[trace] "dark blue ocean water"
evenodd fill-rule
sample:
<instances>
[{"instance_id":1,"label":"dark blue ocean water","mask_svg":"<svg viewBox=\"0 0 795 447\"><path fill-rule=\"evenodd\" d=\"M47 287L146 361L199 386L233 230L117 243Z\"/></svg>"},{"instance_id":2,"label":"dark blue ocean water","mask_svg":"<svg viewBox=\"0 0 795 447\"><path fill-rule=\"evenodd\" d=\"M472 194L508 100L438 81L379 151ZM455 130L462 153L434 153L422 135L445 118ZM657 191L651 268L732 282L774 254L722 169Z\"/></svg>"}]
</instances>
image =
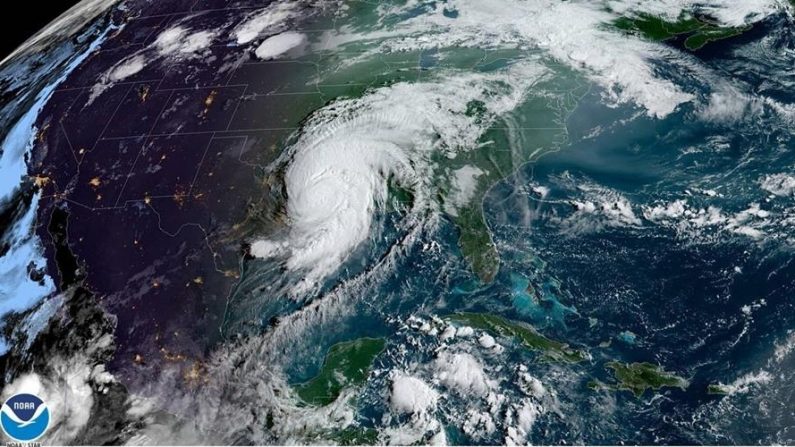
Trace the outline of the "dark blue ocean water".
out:
<instances>
[{"instance_id":1,"label":"dark blue ocean water","mask_svg":"<svg viewBox=\"0 0 795 447\"><path fill-rule=\"evenodd\" d=\"M479 283L459 254L456 228L447 220L395 259L387 272L353 292L354 311L336 321L333 332L324 327L307 333L306 349L287 369L296 384L317 374L324 351L337 342L364 336L386 336L388 351L376 361L376 371L430 363L435 355L433 340L422 341L404 330L407 316L444 315L460 311L489 312L531 324L544 334L590 352L592 360L576 365L555 365L542 361L538 354L510 346L505 356L506 365L529 364L530 372L556 392L558 407L540 417L530 438L534 443L645 444L753 443L788 442L794 422L791 409L793 359L774 355L795 327L792 296L795 291L794 239L788 218L795 215L794 197L772 197L759 186L766 175L795 172L795 143L792 124L768 103L739 118L711 122L702 118L698 105L686 105L663 120L651 119L632 106L606 107L598 89L586 95L568 121L570 143L530 164L493 188L483 205L502 259L500 273L492 284ZM776 18L732 42L707 47L697 55L716 72L739 85L759 85L755 92L779 102L794 102L790 56L773 48L793 48L793 38ZM609 383L612 379L605 362L651 362L688 380L686 390L667 389L638 398L627 392L591 391L586 384L594 379ZM341 280L356 277L385 255L385 242L401 238L400 215L386 215L373 226L384 230L324 287L323 294ZM725 217L721 224L696 226L682 215L663 224L644 217L644 210L683 199L692 212L715 208ZM365 426L377 425L385 413L386 378L377 374L358 399L359 417ZM575 201L612 205L621 200L633 211L633 221L621 223L603 216L588 216L572 224ZM452 419L467 408L467 399L450 395L440 407L450 443L482 443L455 428ZM275 298L248 311L264 327L307 303ZM753 222L765 231L760 238L733 233L726 222L754 205L769 214ZM709 384L728 383L764 372L773 378L748 385L746 391L729 396L707 394ZM718 87L696 79L689 88L702 105ZM423 251L422 245L436 241L439 250ZM761 36L773 36L764 43L769 53L759 50ZM429 54L420 63L433 65L435 55ZM543 197L531 188L544 187L550 192ZM485 441L503 443L502 433ZM504 382L507 394L519 392ZM781 77L769 75L781 69Z\"/></svg>"},{"instance_id":2,"label":"dark blue ocean water","mask_svg":"<svg viewBox=\"0 0 795 447\"><path fill-rule=\"evenodd\" d=\"M559 152L548 154L493 190L486 206L497 238L509 254L518 259L535 255L546 264L541 277L561 281L548 312L559 314L556 309L573 309L560 336L594 347L594 377L607 377L599 366L599 358L655 362L691 381L686 391L669 391L660 399L636 399L626 392L605 400L584 394L571 397L578 412L571 427L565 420L555 422L539 442L557 443L565 439L566 428L576 430L588 443L655 442L677 443L783 441L794 420L788 406L779 404L790 399L791 360L772 362L773 351L795 326L792 297L795 290L795 270L789 223L776 220L791 213L792 197L770 199L758 184L765 175L793 171L795 152L792 129L768 110L754 118L707 124L689 107L659 122L640 117L624 125L608 126L633 115L631 110L604 108L594 91L568 121L573 143ZM645 220L641 207L682 199L697 209L714 206L728 214L740 212L755 203L774 216L765 236L754 239L709 227L683 233ZM573 212L572 201L584 201L593 187L619 195L631 203L639 223L573 231L560 222ZM705 393L709 383L724 382L763 370L783 378L751 389L747 396L723 398ZM542 199L526 190L528 184L550 187L550 194ZM585 138L597 125L605 129L595 138ZM721 65L718 52L708 55ZM539 318L531 312L525 315L532 321Z\"/></svg>"}]
</instances>

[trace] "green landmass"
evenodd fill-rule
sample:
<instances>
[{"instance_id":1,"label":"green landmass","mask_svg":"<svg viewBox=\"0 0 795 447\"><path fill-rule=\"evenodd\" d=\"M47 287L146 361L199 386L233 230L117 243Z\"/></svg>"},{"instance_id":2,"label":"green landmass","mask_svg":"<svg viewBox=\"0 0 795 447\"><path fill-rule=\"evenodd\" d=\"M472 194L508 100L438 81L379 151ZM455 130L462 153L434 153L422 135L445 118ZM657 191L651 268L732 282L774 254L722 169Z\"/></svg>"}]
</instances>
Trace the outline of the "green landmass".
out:
<instances>
[{"instance_id":1,"label":"green landmass","mask_svg":"<svg viewBox=\"0 0 795 447\"><path fill-rule=\"evenodd\" d=\"M439 157L437 161L449 173L467 166L477 167L483 173L476 178L476 187L464 206L456 206L451 218L459 230L459 246L463 256L483 283L490 283L499 271L500 259L483 211L483 199L492 186L514 174L522 166L544 153L555 150L567 141L568 133L565 124L569 114L573 112L587 88L576 75L556 66L559 73L554 80L539 82L535 89L540 96L529 96L515 112L510 120L498 120L482 135L480 147L459 154L454 158ZM484 121L488 112L482 103L474 102L468 105L467 115L476 117L478 121ZM441 201L449 201L455 190L443 190Z\"/></svg>"},{"instance_id":2,"label":"green landmass","mask_svg":"<svg viewBox=\"0 0 795 447\"><path fill-rule=\"evenodd\" d=\"M463 255L479 278L485 283L491 283L498 272L500 263L499 255L486 222L481 205L476 203L472 203L466 207L458 210L458 215L453 219L460 231L459 246Z\"/></svg>"},{"instance_id":3,"label":"green landmass","mask_svg":"<svg viewBox=\"0 0 795 447\"><path fill-rule=\"evenodd\" d=\"M317 375L307 382L296 386L295 389L299 397L305 402L311 405L324 406L334 402L345 388L361 384L366 380L375 357L382 352L385 346L385 339L363 338L355 340L336 344L329 349L322 366Z\"/></svg>"},{"instance_id":4,"label":"green landmass","mask_svg":"<svg viewBox=\"0 0 795 447\"><path fill-rule=\"evenodd\" d=\"M707 392L708 394L717 395L724 395L728 394L728 391L727 391L725 386L721 384L710 384L707 388Z\"/></svg>"},{"instance_id":5,"label":"green landmass","mask_svg":"<svg viewBox=\"0 0 795 447\"><path fill-rule=\"evenodd\" d=\"M575 363L588 359L587 352L573 349L567 344L546 337L527 324L506 319L496 315L481 313L457 313L446 317L450 321L465 324L474 328L478 328L499 336L516 338L526 349L542 352L547 359L560 362Z\"/></svg>"},{"instance_id":6,"label":"green landmass","mask_svg":"<svg viewBox=\"0 0 795 447\"><path fill-rule=\"evenodd\" d=\"M704 30L689 37L685 41L686 48L693 50L699 49L709 43L736 36L741 34L751 28L749 27L744 27L740 28L731 28L708 30Z\"/></svg>"},{"instance_id":7,"label":"green landmass","mask_svg":"<svg viewBox=\"0 0 795 447\"><path fill-rule=\"evenodd\" d=\"M389 201L387 204L387 211L403 213L408 210L413 206L414 200L414 192L409 188L402 186L393 179L391 177L388 182L388 193Z\"/></svg>"},{"instance_id":8,"label":"green landmass","mask_svg":"<svg viewBox=\"0 0 795 447\"><path fill-rule=\"evenodd\" d=\"M465 151L458 151L453 159L439 153L433 158L439 167L433 182L440 192L438 198L459 231L459 246L462 255L482 282L491 283L499 270L500 258L484 215L482 205L484 196L492 186L516 172L521 166L543 153L555 150L567 141L566 120L588 88L587 81L573 70L554 64L550 69L557 73L539 82L528 95L525 102L507 119L496 120L480 139L478 147ZM528 52L514 49L489 51L486 55L481 49L456 48L445 52L435 65L418 70L417 62L423 53L417 51L385 53L351 64L350 59L338 54L325 56L320 63L328 68L322 75L322 81L314 86L323 100L329 101L345 97L354 98L362 96L370 89L392 85L401 82L422 82L435 78L434 70L459 69L480 72L490 72L503 69L512 61ZM465 203L454 203L452 196L457 192L451 183L451 177L455 171L467 166L479 169L483 173L477 177L475 187ZM464 113L482 123L494 121L482 101L471 101ZM353 42L345 46L346 53L354 54L371 50L372 43ZM396 187L389 192L398 192L397 203L406 203L412 199ZM362 20L366 22L371 19L371 6L362 6ZM316 70L315 64L306 64L307 70Z\"/></svg>"},{"instance_id":9,"label":"green landmass","mask_svg":"<svg viewBox=\"0 0 795 447\"><path fill-rule=\"evenodd\" d=\"M602 384L599 382L593 382L589 383L589 388L592 383L596 383L599 387L604 388L630 391L638 397L642 396L647 390L657 391L663 388L678 388L683 390L687 388L688 384L687 380L672 373L664 371L660 366L650 363L635 363L627 364L613 361L605 364L607 368L611 369L616 380L616 385L610 385Z\"/></svg>"},{"instance_id":10,"label":"green landmass","mask_svg":"<svg viewBox=\"0 0 795 447\"><path fill-rule=\"evenodd\" d=\"M624 31L639 34L649 39L657 41L665 41L678 36L689 35L683 43L688 50L695 51L710 43L739 35L751 28L750 26L738 27L721 27L689 15L682 15L677 21L672 22L662 18L648 14L640 14L635 17L622 17L613 22L613 26Z\"/></svg>"},{"instance_id":11,"label":"green landmass","mask_svg":"<svg viewBox=\"0 0 795 447\"><path fill-rule=\"evenodd\" d=\"M378 431L372 428L360 427L349 427L331 434L330 439L339 445L344 446L371 445L378 445Z\"/></svg>"}]
</instances>

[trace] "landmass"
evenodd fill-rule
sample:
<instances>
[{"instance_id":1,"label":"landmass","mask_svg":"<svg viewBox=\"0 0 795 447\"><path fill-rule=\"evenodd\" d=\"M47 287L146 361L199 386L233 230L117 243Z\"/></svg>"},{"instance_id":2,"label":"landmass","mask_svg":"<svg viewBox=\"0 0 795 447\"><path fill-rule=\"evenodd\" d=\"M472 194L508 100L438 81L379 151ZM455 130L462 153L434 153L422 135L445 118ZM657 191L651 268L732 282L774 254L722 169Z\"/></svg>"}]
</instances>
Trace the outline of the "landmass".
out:
<instances>
[{"instance_id":1,"label":"landmass","mask_svg":"<svg viewBox=\"0 0 795 447\"><path fill-rule=\"evenodd\" d=\"M477 175L470 179L474 183L469 194L461 200L456 200L462 186L453 184L449 190L443 191L442 199L445 203L445 209L460 231L459 246L462 254L480 280L486 283L492 282L499 269L500 258L485 216L483 205L484 198L494 185L516 173L522 166L544 153L555 150L568 140L566 121L588 89L576 75L561 68L554 68L559 71L552 81L540 81L534 90L539 96L529 95L525 102L512 115L516 120L498 120L481 138L482 143L478 148L458 154L452 159L443 158L438 161L452 173L468 168L476 170ZM474 117L488 113L481 104L472 103L466 113ZM448 175L453 181L458 176Z\"/></svg>"},{"instance_id":2,"label":"landmass","mask_svg":"<svg viewBox=\"0 0 795 447\"><path fill-rule=\"evenodd\" d=\"M710 384L707 388L707 393L713 395L725 395L729 394L729 391L727 390L725 385L717 384Z\"/></svg>"},{"instance_id":3,"label":"landmass","mask_svg":"<svg viewBox=\"0 0 795 447\"><path fill-rule=\"evenodd\" d=\"M530 350L542 352L547 359L560 362L575 363L586 360L589 356L586 352L571 348L568 344L548 338L538 332L533 328L523 323L509 320L499 316L482 313L457 313L446 317L450 321L465 324L474 328L481 329L499 336L515 338L526 348Z\"/></svg>"},{"instance_id":4,"label":"landmass","mask_svg":"<svg viewBox=\"0 0 795 447\"><path fill-rule=\"evenodd\" d=\"M590 86L580 75L565 67L556 65L548 67L556 73L538 82L527 96L523 104L514 111L509 119L498 118L483 134L477 147L456 153L452 159L444 154L436 154L434 160L439 167L434 181L442 207L458 229L461 254L467 261L475 275L484 283L492 282L499 270L500 258L485 216L483 206L484 197L495 184L511 176L524 165L543 153L555 150L568 140L566 121ZM416 82L419 77L432 77L433 70L452 68L475 69L485 72L502 69L505 60L516 57L520 50L494 50L486 56L479 50L458 49L455 54L441 62L432 63L417 70L417 60L422 54L414 51L389 53L353 64L341 63L337 70L323 75L323 85L318 87L327 100L343 97L361 97L368 89L388 86L400 82ZM484 102L475 100L468 104L466 115L484 123L492 120ZM397 203L410 203L411 195L390 184L390 193L397 193ZM455 174L469 173L463 176Z\"/></svg>"},{"instance_id":5,"label":"landmass","mask_svg":"<svg viewBox=\"0 0 795 447\"><path fill-rule=\"evenodd\" d=\"M381 338L363 338L355 340L336 344L329 349L321 369L315 377L306 382L295 387L296 392L303 401L310 405L325 406L334 402L345 388L360 385L366 380L373 362L378 354L384 350L385 340Z\"/></svg>"},{"instance_id":6,"label":"landmass","mask_svg":"<svg viewBox=\"0 0 795 447\"><path fill-rule=\"evenodd\" d=\"M378 445L378 431L372 428L360 427L350 427L332 434L330 438L339 445L344 446L369 445Z\"/></svg>"},{"instance_id":7,"label":"landmass","mask_svg":"<svg viewBox=\"0 0 795 447\"><path fill-rule=\"evenodd\" d=\"M592 389L602 389L630 391L637 397L642 396L647 390L658 391L664 388L678 388L682 390L686 389L688 385L688 381L681 377L666 371L658 365L646 362L642 363L632 363L628 364L614 361L604 364L608 369L612 370L616 383L614 384L606 384L596 380L589 382L588 387Z\"/></svg>"},{"instance_id":8,"label":"landmass","mask_svg":"<svg viewBox=\"0 0 795 447\"><path fill-rule=\"evenodd\" d=\"M640 14L634 17L621 17L612 24L617 28L631 33L638 34L653 41L664 41L683 36L687 36L684 42L685 48L691 51L695 51L710 43L739 35L751 28L751 26L733 27L721 27L700 18L684 14L676 21L669 21L663 18L648 14Z\"/></svg>"}]
</instances>

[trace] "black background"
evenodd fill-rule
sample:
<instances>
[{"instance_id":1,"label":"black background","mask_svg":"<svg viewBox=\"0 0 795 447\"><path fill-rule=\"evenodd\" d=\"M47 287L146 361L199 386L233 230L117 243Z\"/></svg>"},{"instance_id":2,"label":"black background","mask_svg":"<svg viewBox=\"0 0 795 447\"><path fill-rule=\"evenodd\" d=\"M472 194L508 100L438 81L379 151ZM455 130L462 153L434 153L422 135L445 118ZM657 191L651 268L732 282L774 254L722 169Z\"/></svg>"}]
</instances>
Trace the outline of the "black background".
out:
<instances>
[{"instance_id":1,"label":"black background","mask_svg":"<svg viewBox=\"0 0 795 447\"><path fill-rule=\"evenodd\" d=\"M58 16L80 1L76 0L59 0L53 1L23 0L14 4L14 15L8 14L4 17L6 23L0 41L0 59L4 58L25 41Z\"/></svg>"}]
</instances>

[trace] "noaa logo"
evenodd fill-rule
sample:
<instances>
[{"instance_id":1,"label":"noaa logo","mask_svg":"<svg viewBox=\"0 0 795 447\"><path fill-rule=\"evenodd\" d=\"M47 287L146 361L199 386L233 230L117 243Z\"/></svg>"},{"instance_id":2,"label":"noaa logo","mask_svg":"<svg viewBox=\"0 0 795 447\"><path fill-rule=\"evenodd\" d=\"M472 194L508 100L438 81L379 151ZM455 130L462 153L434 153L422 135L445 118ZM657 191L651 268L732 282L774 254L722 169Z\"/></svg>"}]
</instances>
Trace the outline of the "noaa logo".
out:
<instances>
[{"instance_id":1,"label":"noaa logo","mask_svg":"<svg viewBox=\"0 0 795 447\"><path fill-rule=\"evenodd\" d=\"M36 440L43 435L49 426L50 416L47 406L39 397L31 394L17 394L5 401L0 412L0 425L8 437L20 442L28 442Z\"/></svg>"}]
</instances>

